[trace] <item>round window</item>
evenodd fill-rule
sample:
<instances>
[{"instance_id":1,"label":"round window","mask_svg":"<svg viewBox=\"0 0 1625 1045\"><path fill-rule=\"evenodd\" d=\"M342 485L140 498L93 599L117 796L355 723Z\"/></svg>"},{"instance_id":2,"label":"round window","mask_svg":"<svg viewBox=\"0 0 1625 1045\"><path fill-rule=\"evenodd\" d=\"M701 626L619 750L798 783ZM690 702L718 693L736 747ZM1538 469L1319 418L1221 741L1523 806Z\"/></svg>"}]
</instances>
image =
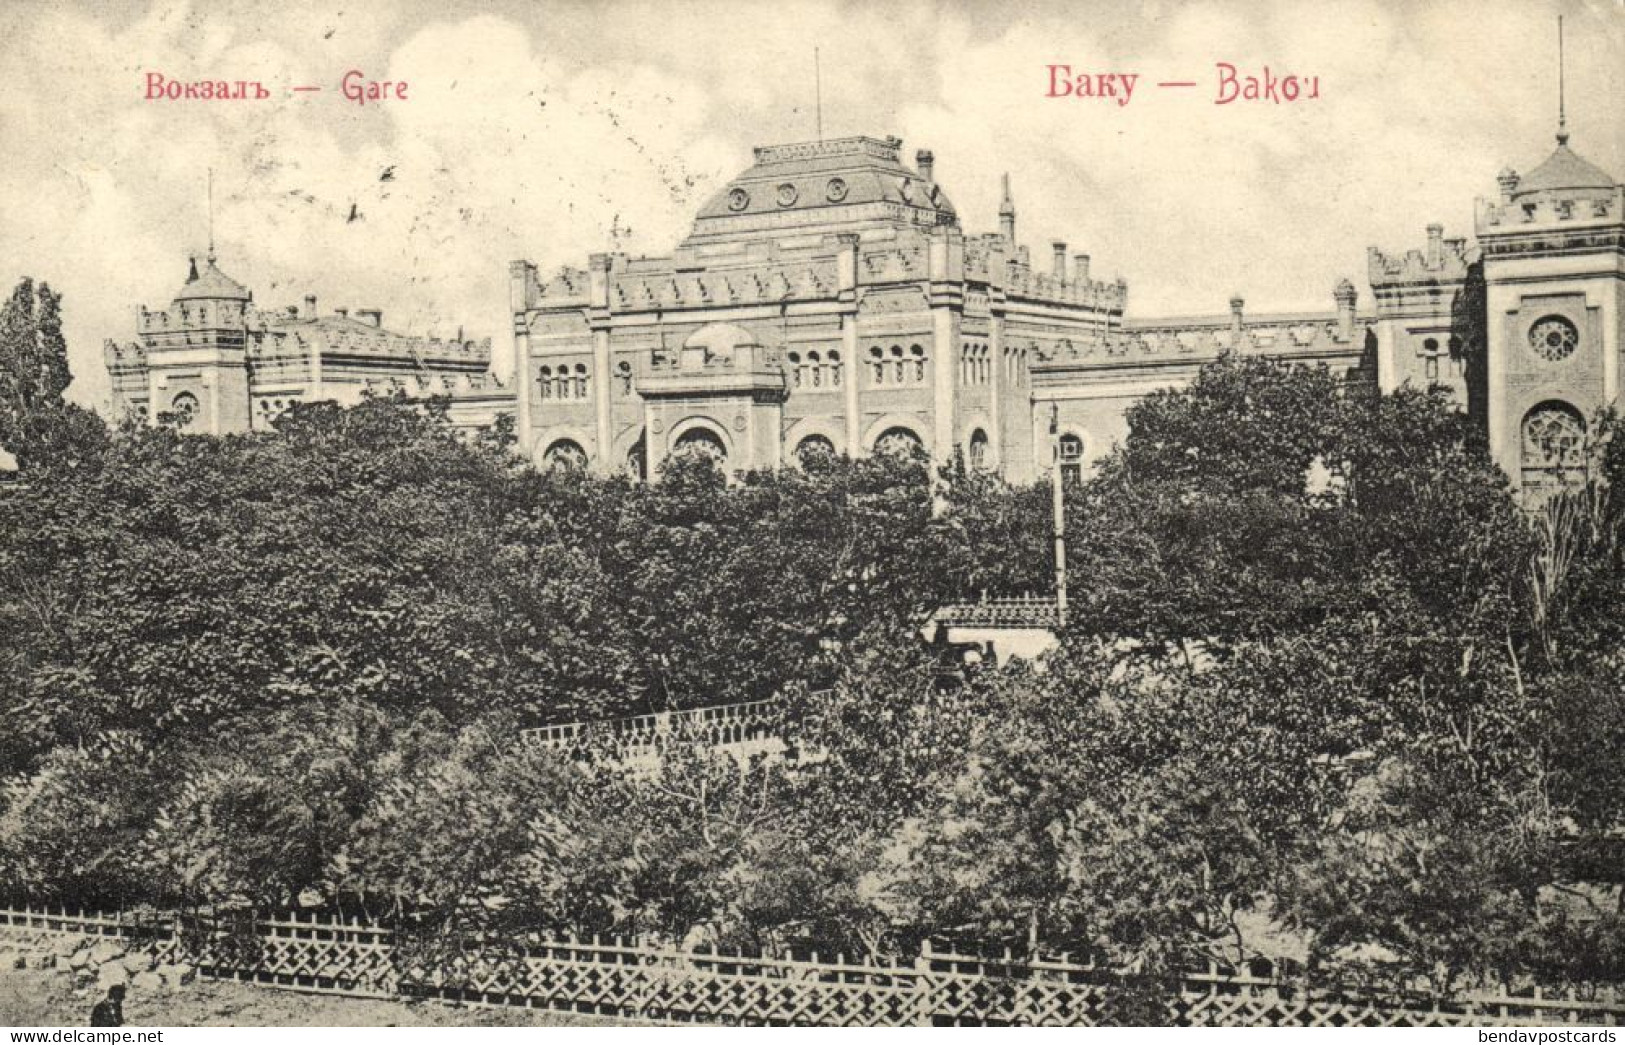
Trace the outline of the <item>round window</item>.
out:
<instances>
[{"instance_id":1,"label":"round window","mask_svg":"<svg viewBox=\"0 0 1625 1045\"><path fill-rule=\"evenodd\" d=\"M1575 326L1564 317L1549 316L1536 322L1529 332L1530 347L1540 356L1550 361L1560 361L1572 355L1578 344L1578 335Z\"/></svg>"}]
</instances>

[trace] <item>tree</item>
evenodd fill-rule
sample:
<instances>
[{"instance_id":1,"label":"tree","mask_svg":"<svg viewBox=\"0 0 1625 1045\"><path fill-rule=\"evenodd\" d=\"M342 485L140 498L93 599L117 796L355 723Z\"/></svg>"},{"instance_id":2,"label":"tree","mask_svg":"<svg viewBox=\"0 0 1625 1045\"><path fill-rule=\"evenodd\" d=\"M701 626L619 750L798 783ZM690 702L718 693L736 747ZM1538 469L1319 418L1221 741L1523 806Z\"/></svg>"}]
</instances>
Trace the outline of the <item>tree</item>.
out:
<instances>
[{"instance_id":1,"label":"tree","mask_svg":"<svg viewBox=\"0 0 1625 1045\"><path fill-rule=\"evenodd\" d=\"M23 278L0 310L0 446L9 447L24 468L63 452L79 440L96 438L101 427L89 413L64 403L63 394L71 381L66 344L61 327L61 297L47 285Z\"/></svg>"}]
</instances>

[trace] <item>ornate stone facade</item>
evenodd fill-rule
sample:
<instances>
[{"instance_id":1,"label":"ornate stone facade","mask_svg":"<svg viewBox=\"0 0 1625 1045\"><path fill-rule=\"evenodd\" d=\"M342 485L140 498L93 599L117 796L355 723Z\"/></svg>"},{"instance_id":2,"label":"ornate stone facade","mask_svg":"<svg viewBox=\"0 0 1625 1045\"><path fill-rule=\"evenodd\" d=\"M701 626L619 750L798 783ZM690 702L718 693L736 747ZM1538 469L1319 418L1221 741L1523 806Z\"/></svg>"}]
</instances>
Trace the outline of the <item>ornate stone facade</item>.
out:
<instances>
[{"instance_id":1,"label":"ornate stone facade","mask_svg":"<svg viewBox=\"0 0 1625 1045\"><path fill-rule=\"evenodd\" d=\"M1014 206L1007 201L1007 232L974 237L964 234L927 151L917 152L913 168L900 161L900 141L858 137L756 149L755 163L701 208L691 234L666 258L594 255L585 269L566 269L544 280L529 261L511 267L520 439L535 460L588 460L602 470L629 468L640 475L671 452L700 440L735 467L775 467L818 449L861 454L912 442L941 459L958 449L981 464L1020 478L1036 471L1033 395L1042 353L1060 342L1121 329L1127 286L1090 278L1087 258L1068 259L1061 244L1049 272L1037 271L1014 241ZM555 394L559 368L587 376L586 388Z\"/></svg>"},{"instance_id":2,"label":"ornate stone facade","mask_svg":"<svg viewBox=\"0 0 1625 1045\"><path fill-rule=\"evenodd\" d=\"M384 332L376 311L317 317L313 298L302 311L262 312L213 262L193 273L168 312L140 311L138 341L105 349L117 404L217 433L262 427L292 400L358 398L366 388L393 384L417 395L451 393L455 421L473 427L512 412L522 451L534 460L646 475L671 452L707 452L734 469L783 466L815 451L861 454L908 444L1025 482L1059 459L1066 473L1081 476L1126 432L1126 409L1149 392L1188 384L1202 365L1229 351L1327 365L1359 383L1444 385L1486 431L1496 460L1532 497L1581 475L1578 451L1596 409L1618 401L1625 332L1625 186L1574 153L1560 132L1557 150L1527 177L1502 172L1497 199L1479 202L1476 247L1430 224L1424 249L1393 255L1371 247L1367 274L1374 305L1361 312L1354 284L1340 280L1326 312L1249 314L1239 294L1224 314L1126 319L1127 284L1093 278L1090 257L1054 241L1047 265L1036 265L1016 237L1016 209L1007 178L997 233L966 234L925 150L905 165L899 140L858 137L758 148L752 165L701 207L690 234L666 257L601 254L544 278L528 260L509 265L515 380L504 388L486 373L490 342L409 338Z\"/></svg>"},{"instance_id":3,"label":"ornate stone facade","mask_svg":"<svg viewBox=\"0 0 1625 1045\"><path fill-rule=\"evenodd\" d=\"M859 137L756 149L754 164L702 207L690 235L666 258L603 254L544 279L529 261L510 266L521 446L537 461L580 462L647 475L651 464L699 439L734 468L779 466L815 449L862 454L911 442L941 461L961 452L970 465L998 470L1013 480L1029 480L1051 463L1050 404L1058 411L1064 464L1079 475L1122 434L1126 406L1150 391L1189 382L1201 364L1230 349L1331 364L1361 379L1373 379L1373 320L1356 314L1354 288L1340 284L1328 313L1245 316L1239 297L1226 315L1126 322L1127 285L1093 277L1090 257L1053 242L1047 265L1037 266L1016 237L1016 208L1006 179L998 233L967 235L941 185L930 152L921 150L911 168L900 160L901 141Z\"/></svg>"},{"instance_id":4,"label":"ornate stone facade","mask_svg":"<svg viewBox=\"0 0 1625 1045\"><path fill-rule=\"evenodd\" d=\"M967 235L922 149L912 169L901 162L899 139L851 138L757 149L754 164L701 208L691 234L666 258L594 255L587 266L543 278L529 261L511 265L518 432L531 456L646 474L652 462L698 439L736 468L780 466L813 447L860 454L905 441L1028 481L1059 455L1066 471L1081 475L1124 434L1126 408L1147 393L1188 383L1203 364L1229 351L1327 365L1358 382L1444 386L1489 432L1493 451L1507 473L1533 490L1573 477L1571 454L1593 411L1617 399L1625 297L1625 187L1574 154L1561 134L1557 152L1525 180L1504 172L1499 201L1480 204L1477 248L1430 224L1425 248L1394 256L1372 247L1368 275L1374 305L1361 312L1355 285L1342 279L1326 312L1249 315L1239 294L1226 314L1125 319L1126 284L1092 278L1089 258L1055 241L1048 266L1037 266L1016 239L1016 207L1006 180L998 233ZM560 371L572 375L563 395L557 391Z\"/></svg>"},{"instance_id":5,"label":"ornate stone facade","mask_svg":"<svg viewBox=\"0 0 1625 1045\"><path fill-rule=\"evenodd\" d=\"M412 337L385 331L379 310L317 314L315 297L306 297L304 307L267 312L253 307L251 292L223 273L211 252L201 273L193 260L188 277L166 311L138 310L136 341L104 343L104 356L111 378L114 410L119 416L133 411L153 423L172 423L195 431L219 434L263 429L293 402L325 400L354 403L368 390L400 389L414 396L453 395L468 421L512 410L512 396L489 375L490 341Z\"/></svg>"}]
</instances>

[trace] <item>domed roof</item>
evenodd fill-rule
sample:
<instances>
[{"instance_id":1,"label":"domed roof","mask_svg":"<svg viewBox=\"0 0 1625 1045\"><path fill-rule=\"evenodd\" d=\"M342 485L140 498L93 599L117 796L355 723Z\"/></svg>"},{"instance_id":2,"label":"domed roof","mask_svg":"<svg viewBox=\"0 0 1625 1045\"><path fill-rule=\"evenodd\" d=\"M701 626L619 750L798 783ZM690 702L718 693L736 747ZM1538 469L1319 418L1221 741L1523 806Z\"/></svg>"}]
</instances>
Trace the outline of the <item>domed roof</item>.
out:
<instances>
[{"instance_id":1,"label":"domed roof","mask_svg":"<svg viewBox=\"0 0 1625 1045\"><path fill-rule=\"evenodd\" d=\"M899 158L901 139L845 138L755 148L754 163L702 206L688 242L748 238L751 233L782 233L788 230L817 231L867 224L937 225L958 223L954 208L934 179L904 165Z\"/></svg>"},{"instance_id":2,"label":"domed roof","mask_svg":"<svg viewBox=\"0 0 1625 1045\"><path fill-rule=\"evenodd\" d=\"M1612 193L1618 184L1614 178L1570 149L1567 143L1567 135L1560 135L1558 147L1545 161L1520 180L1512 198L1516 199L1542 192L1559 192L1589 194L1599 192Z\"/></svg>"},{"instance_id":3,"label":"domed roof","mask_svg":"<svg viewBox=\"0 0 1625 1045\"><path fill-rule=\"evenodd\" d=\"M190 300L209 299L251 301L251 293L243 286L224 274L216 265L214 257L210 254L203 272L199 274L194 257L187 281L173 299L177 302Z\"/></svg>"}]
</instances>

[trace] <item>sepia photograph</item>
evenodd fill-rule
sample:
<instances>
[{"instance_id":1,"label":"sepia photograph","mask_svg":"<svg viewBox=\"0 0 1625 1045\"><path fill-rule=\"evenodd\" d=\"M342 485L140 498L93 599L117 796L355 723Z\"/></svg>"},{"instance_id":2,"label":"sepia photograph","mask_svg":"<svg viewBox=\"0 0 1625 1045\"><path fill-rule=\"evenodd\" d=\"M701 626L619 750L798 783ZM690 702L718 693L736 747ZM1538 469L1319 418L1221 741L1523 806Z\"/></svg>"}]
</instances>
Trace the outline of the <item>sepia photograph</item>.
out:
<instances>
[{"instance_id":1,"label":"sepia photograph","mask_svg":"<svg viewBox=\"0 0 1625 1045\"><path fill-rule=\"evenodd\" d=\"M1625 0L784 0L241 1L0 0L0 1022L14 1042L197 1042L237 1027L667 1034L695 1027L1207 1028L1536 1028L1484 1041L1615 1042L1625 1004Z\"/></svg>"}]
</instances>

